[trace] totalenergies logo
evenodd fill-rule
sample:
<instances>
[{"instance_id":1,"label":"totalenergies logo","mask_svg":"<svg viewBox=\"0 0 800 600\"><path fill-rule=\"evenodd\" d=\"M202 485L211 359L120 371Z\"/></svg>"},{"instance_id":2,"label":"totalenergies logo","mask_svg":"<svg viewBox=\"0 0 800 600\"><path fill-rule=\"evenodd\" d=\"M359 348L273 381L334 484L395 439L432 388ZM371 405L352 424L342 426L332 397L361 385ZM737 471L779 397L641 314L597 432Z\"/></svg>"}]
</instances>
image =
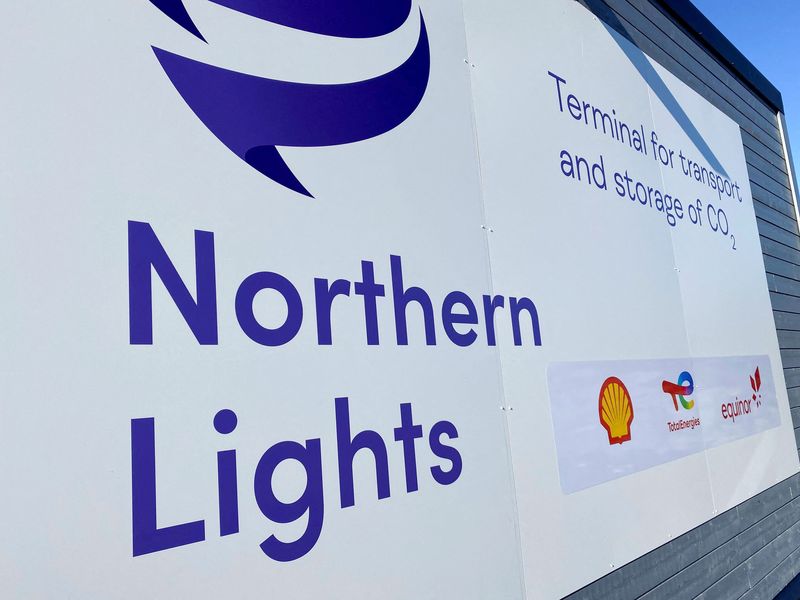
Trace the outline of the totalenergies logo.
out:
<instances>
[{"instance_id":1,"label":"totalenergies logo","mask_svg":"<svg viewBox=\"0 0 800 600\"><path fill-rule=\"evenodd\" d=\"M679 411L679 403L686 410L690 410L694 408L695 404L695 400L687 400L688 396L692 395L694 388L694 384L692 376L688 371L683 371L678 378L677 383L672 383L666 380L662 382L662 388L663 392L671 396L674 405L675 411Z\"/></svg>"},{"instance_id":2,"label":"totalenergies logo","mask_svg":"<svg viewBox=\"0 0 800 600\"><path fill-rule=\"evenodd\" d=\"M347 144L379 136L399 126L416 110L426 92L430 70L430 54L426 27L420 11L420 33L415 49L403 64L373 79L341 84L311 84L280 81L229 70L203 63L154 47L156 57L174 86L195 114L222 143L253 168L283 186L306 196L313 197L284 161L276 147L317 147ZM361 39L381 36L396 30L406 22L411 12L412 0L308 0L298 1L242 0L210 0L215 4L252 17L310 33L342 38ZM208 43L180 0L149 0L179 25L203 42Z\"/></svg>"},{"instance_id":3,"label":"totalenergies logo","mask_svg":"<svg viewBox=\"0 0 800 600\"><path fill-rule=\"evenodd\" d=\"M609 444L620 444L631 440L631 426L634 416L633 404L629 393L623 382L618 377L609 377L602 385L599 396L599 415L600 423L607 432Z\"/></svg>"}]
</instances>

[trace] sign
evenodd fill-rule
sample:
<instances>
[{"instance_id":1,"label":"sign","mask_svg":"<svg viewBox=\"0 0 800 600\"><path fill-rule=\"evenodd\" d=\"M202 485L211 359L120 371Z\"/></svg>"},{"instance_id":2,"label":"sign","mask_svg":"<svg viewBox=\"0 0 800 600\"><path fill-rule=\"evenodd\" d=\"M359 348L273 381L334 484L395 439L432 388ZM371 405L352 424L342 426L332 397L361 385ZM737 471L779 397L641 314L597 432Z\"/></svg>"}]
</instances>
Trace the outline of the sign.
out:
<instances>
[{"instance_id":1,"label":"sign","mask_svg":"<svg viewBox=\"0 0 800 600\"><path fill-rule=\"evenodd\" d=\"M768 356L661 360L607 361L580 363L553 363L548 370L548 388L559 462L559 471L562 490L569 494L777 427L782 423ZM663 378L669 373L678 373L675 383Z\"/></svg>"},{"instance_id":2,"label":"sign","mask_svg":"<svg viewBox=\"0 0 800 600\"><path fill-rule=\"evenodd\" d=\"M543 345L537 353L524 354L509 346L499 346L504 401L508 422L526 590L529 598L560 598L656 548L797 472L796 449L739 128L735 123L577 3L550 1L531 3L514 1L499 8L479 1L465 4L482 184L494 287L506 290L514 281L535 281ZM611 388L611 399L601 400L601 389Z\"/></svg>"},{"instance_id":3,"label":"sign","mask_svg":"<svg viewBox=\"0 0 800 600\"><path fill-rule=\"evenodd\" d=\"M0 48L6 56L0 100L3 271L1 387L5 523L0 576L7 597L239 598L256 594L287 598L559 598L797 472L798 460L739 130L733 122L573 1L436 3L426 0L303 2L141 0L127 3L6 3L0 10Z\"/></svg>"}]
</instances>

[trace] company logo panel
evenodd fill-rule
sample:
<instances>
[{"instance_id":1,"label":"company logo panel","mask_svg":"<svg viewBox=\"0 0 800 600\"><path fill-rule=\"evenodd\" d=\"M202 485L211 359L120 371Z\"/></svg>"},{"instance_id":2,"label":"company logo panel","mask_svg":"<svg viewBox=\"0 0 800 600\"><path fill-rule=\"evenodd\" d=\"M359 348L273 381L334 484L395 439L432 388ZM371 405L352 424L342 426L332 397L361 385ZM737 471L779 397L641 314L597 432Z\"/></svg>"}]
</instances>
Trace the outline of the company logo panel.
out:
<instances>
[{"instance_id":1,"label":"company logo panel","mask_svg":"<svg viewBox=\"0 0 800 600\"><path fill-rule=\"evenodd\" d=\"M779 426L780 420L768 356L691 359L554 363L548 369L548 385L562 488L565 493L572 493L719 446ZM680 374L674 379L667 375L676 372Z\"/></svg>"}]
</instances>

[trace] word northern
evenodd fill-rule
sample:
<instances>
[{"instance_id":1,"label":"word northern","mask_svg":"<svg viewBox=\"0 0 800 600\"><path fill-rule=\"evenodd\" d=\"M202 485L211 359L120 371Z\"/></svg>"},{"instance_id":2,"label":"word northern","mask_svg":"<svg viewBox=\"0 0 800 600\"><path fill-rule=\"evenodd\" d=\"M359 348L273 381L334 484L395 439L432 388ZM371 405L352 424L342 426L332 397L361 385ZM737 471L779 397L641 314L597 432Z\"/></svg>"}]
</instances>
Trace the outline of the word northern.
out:
<instances>
[{"instance_id":1,"label":"word northern","mask_svg":"<svg viewBox=\"0 0 800 600\"><path fill-rule=\"evenodd\" d=\"M255 468L252 488L259 511L274 524L290 524L306 517L305 531L296 540L286 541L271 535L259 545L263 553L274 561L289 562L301 558L314 548L322 532L325 511L322 442L319 437L302 442L288 440L274 444L263 453ZM157 516L155 418L141 418L131 420L132 494L132 556L140 556L200 542L206 539L205 519L158 527ZM369 453L374 459L378 499L390 498L389 450L380 433L367 429L354 435L351 431L349 401L346 396L335 399L336 449L340 502L342 509L355 506L354 461L356 454ZM218 451L216 463L218 490L219 534L225 536L239 533L239 492L236 449ZM451 441L460 437L454 423L442 420L430 427L427 435L430 452L440 462L429 467L430 476L438 485L447 486L456 482L462 473L462 456ZM416 441L425 437L422 425L414 422L411 403L400 404L400 425L393 430L395 440L402 448L406 493L419 491L419 479ZM279 500L273 479L275 472L286 462L298 463L305 473L305 487L292 502ZM227 437L237 428L238 417L232 410L222 409L214 416L214 430Z\"/></svg>"},{"instance_id":2,"label":"word northern","mask_svg":"<svg viewBox=\"0 0 800 600\"><path fill-rule=\"evenodd\" d=\"M130 340L131 345L152 345L153 339L152 272L157 274L194 336L201 345L219 344L214 233L195 230L196 299L190 292L150 224L142 222L128 221L129 308ZM304 320L304 302L296 286L284 276L275 272L261 271L246 277L238 288L235 298L235 313L241 329L252 340L263 346L282 346L292 341L299 333ZM379 345L381 341L378 316L382 298L387 296L387 286L375 280L374 262L361 260L361 281L314 278L314 306L318 346L333 345L335 304L347 301L351 294L362 297L366 345ZM478 304L465 292L456 290L447 294L442 301L440 311L442 327L450 342L463 348L478 341L479 305L484 318L483 339L488 346L497 346L496 315L507 309L504 295L483 295ZM437 345L437 330L433 299L423 288L406 284L401 256L390 255L391 298L397 346L409 345L408 311L415 304L422 317L422 334L428 346ZM531 340L536 347L542 344L538 311L533 301L526 297L508 297L506 322L510 321L513 344L522 347L524 339ZM264 290L277 291L287 306L284 322L276 327L268 327L259 321L254 310L255 297Z\"/></svg>"}]
</instances>

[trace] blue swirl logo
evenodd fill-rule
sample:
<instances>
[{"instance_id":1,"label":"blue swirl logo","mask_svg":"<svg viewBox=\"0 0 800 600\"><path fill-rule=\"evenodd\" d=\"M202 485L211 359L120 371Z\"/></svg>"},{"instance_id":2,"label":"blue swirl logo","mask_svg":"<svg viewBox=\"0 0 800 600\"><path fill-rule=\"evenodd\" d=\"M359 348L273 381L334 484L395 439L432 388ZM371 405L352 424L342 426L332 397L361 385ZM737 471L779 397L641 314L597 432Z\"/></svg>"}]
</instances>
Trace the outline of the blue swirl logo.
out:
<instances>
[{"instance_id":1,"label":"blue swirl logo","mask_svg":"<svg viewBox=\"0 0 800 600\"><path fill-rule=\"evenodd\" d=\"M313 197L285 162L277 147L315 147L348 144L382 135L404 122L418 108L427 88L430 71L430 51L425 23L420 11L420 33L415 49L406 61L394 70L372 79L344 84L310 84L281 81L237 72L203 63L154 47L155 55L174 86L195 114L220 141L257 171L283 186L306 196ZM390 33L405 23L411 12L411 0L209 0L216 4L259 19L315 34L356 39L376 37ZM149 0L159 9L187 31L206 42L181 0Z\"/></svg>"}]
</instances>

